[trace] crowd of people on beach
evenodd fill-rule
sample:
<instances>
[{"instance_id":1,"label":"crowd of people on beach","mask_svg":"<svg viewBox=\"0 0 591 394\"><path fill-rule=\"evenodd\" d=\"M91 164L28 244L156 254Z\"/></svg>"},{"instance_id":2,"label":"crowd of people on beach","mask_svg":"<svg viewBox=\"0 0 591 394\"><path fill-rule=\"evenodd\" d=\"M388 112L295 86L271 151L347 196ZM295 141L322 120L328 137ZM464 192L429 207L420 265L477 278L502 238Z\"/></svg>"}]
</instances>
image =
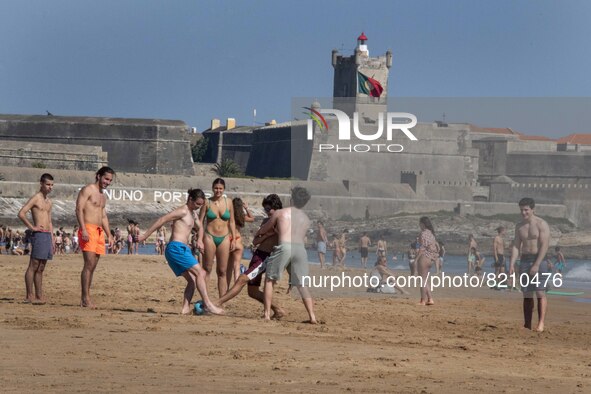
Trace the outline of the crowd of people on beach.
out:
<instances>
[{"instance_id":1,"label":"crowd of people on beach","mask_svg":"<svg viewBox=\"0 0 591 394\"><path fill-rule=\"evenodd\" d=\"M12 244L29 244L30 261L25 275L26 303L45 303L42 282L45 265L56 254L81 251L84 262L81 277L81 307L96 308L90 294L94 273L101 256L107 253L119 254L127 241L128 254L138 254L139 243L144 243L152 233L156 232L155 251L164 255L175 276L184 276L187 282L183 297L182 315L201 310L214 314L223 314L222 305L238 294L244 286L248 285L248 294L263 304L263 317L267 320L284 317L286 311L273 301L273 288L284 272L288 270L290 287L298 289L311 324L317 323L312 298L307 289L302 286L302 277L308 274L308 262L305 247L305 237L311 222L302 209L311 197L306 188L294 187L291 197L292 206L284 208L277 194L269 194L262 202L267 216L253 240L255 252L248 268L241 266L244 246L240 232L248 222L254 222L254 217L243 200L239 198L229 199L225 194L225 181L218 177L212 184L213 195L207 199L202 189L188 189L186 204L159 218L142 234L138 221L128 220L126 240L119 227L111 231L106 211L106 197L103 192L113 181L116 172L106 165L96 172L95 181L80 189L76 202L75 214L78 222L72 233L67 233L61 228L54 232L51 216L52 202L49 197L54 185L53 175L46 173L41 176L39 192L35 193L19 211L18 217L28 229L26 238L8 229L2 228L0 240L9 239L9 250L14 249ZM207 285L215 267L219 297L215 304L208 296ZM201 300L193 308L192 299L196 289L201 294ZM170 222L171 232L167 243L167 226ZM264 291L259 290L265 273Z\"/></svg>"},{"instance_id":2,"label":"crowd of people on beach","mask_svg":"<svg viewBox=\"0 0 591 394\"><path fill-rule=\"evenodd\" d=\"M247 223L256 221L247 203L238 197L231 199L225 195L226 183L219 177L212 182L212 196L207 199L202 189L188 189L186 203L152 223L142 235L138 221L128 219L126 236L120 228L110 229L106 209L106 197L103 191L112 183L115 172L109 166L97 170L95 181L82 188L78 195L75 214L78 223L69 234L62 227L54 231L51 216L52 201L48 197L53 188L53 177L48 173L41 175L39 192L32 196L19 212L18 216L28 229L23 233L0 225L0 245L6 254L30 254L30 261L25 276L26 302L43 303L42 277L45 264L56 254L81 253L84 261L81 277L81 306L95 308L90 293L94 272L101 256L107 253L118 254L127 246L127 254L138 254L139 244L145 243L150 235L155 232L155 253L164 255L175 276L183 276L187 282L183 295L182 315L196 311L206 311L213 314L223 314L223 305L235 297L247 286L249 296L263 304L263 319L284 317L286 311L273 300L273 289L285 270L289 275L289 286L298 289L310 323L317 323L312 296L301 280L309 274L306 246L308 234L315 233L320 268L325 269L327 248L332 249L332 269L344 269L347 252L347 232L333 233L330 240L323 222L318 220L316 231L310 229L312 223L303 209L311 197L304 187L293 187L290 206L284 208L279 196L271 193L261 201L266 215L250 245L245 242L241 233ZM517 268L520 274L530 276L544 272L563 272L566 262L559 247L555 248L556 256L554 263L546 256L549 242L548 224L534 214L535 202L528 197L518 203L523 220L517 224L509 260L505 256L505 227L499 227L493 242L493 266L497 276L513 274ZM418 234L407 251L410 274L426 279L434 266L436 276L442 273L446 251L444 242L436 237L435 229L429 217L423 216L418 221ZM538 298L539 323L535 330L543 331L546 307L545 286L529 284L521 289L524 294L524 327L532 328L533 299ZM466 274L481 276L485 260L473 235L469 235ZM376 262L373 269L383 278L396 276L387 266L389 245L381 235L375 245ZM362 269L368 269L369 250L373 245L368 233L362 233L358 245ZM419 305L435 305L429 286L421 285ZM215 301L208 296L208 285L215 268L218 297ZM241 264L244 249L249 246L254 250L248 268ZM191 303L196 290L202 297L194 307ZM405 289L395 287L400 293L407 294ZM166 228L170 223L170 237ZM32 222L27 215L30 211Z\"/></svg>"},{"instance_id":3,"label":"crowd of people on beach","mask_svg":"<svg viewBox=\"0 0 591 394\"><path fill-rule=\"evenodd\" d=\"M0 254L19 255L29 255L31 251L31 238L32 232L29 228L23 231L13 229L0 224ZM66 232L63 226L53 232L52 237L54 255L79 254L81 251L79 245L78 233L79 227L75 224L71 232ZM139 246L140 243L134 240L132 235L139 226L136 222L130 219L128 229L128 234L125 238L122 232L118 227L111 231L114 242L112 245L107 245L106 254L119 254L127 247L127 254L138 254ZM166 228L162 228L159 234L164 233L157 240L154 245L156 254L163 254L165 243Z\"/></svg>"}]
</instances>

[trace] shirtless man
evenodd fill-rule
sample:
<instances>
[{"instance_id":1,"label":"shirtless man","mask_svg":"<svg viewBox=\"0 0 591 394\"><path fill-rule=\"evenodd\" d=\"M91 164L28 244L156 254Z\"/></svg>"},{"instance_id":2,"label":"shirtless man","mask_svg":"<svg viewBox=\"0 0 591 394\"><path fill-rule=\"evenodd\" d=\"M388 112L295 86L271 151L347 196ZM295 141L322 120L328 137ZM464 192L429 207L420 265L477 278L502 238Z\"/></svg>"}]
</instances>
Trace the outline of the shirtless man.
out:
<instances>
[{"instance_id":1,"label":"shirtless man","mask_svg":"<svg viewBox=\"0 0 591 394\"><path fill-rule=\"evenodd\" d=\"M78 195L76 203L76 215L79 226L79 242L80 248L83 254L84 266L81 275L81 307L97 308L90 299L90 288L92 283L93 275L99 260L100 256L105 254L105 233L107 236L111 245L114 241L110 231L108 219L106 213L106 197L102 192L111 184L115 171L109 167L105 166L98 170L95 176L95 182L87 185L81 189Z\"/></svg>"},{"instance_id":2,"label":"shirtless man","mask_svg":"<svg viewBox=\"0 0 591 394\"><path fill-rule=\"evenodd\" d=\"M345 268L345 264L347 253L347 248L346 246L347 242L346 235L346 231L343 231L340 236L338 240L338 244L340 249L340 257L339 266L343 269Z\"/></svg>"},{"instance_id":3,"label":"shirtless man","mask_svg":"<svg viewBox=\"0 0 591 394\"><path fill-rule=\"evenodd\" d=\"M548 224L542 219L536 216L534 211L535 203L532 198L524 198L519 201L519 206L523 220L516 225L515 234L510 263L509 276L515 272L515 262L521 252L521 258L517 280L521 280L521 275L525 274L529 277L528 286L522 288L523 297L524 328L532 329L532 318L534 306L533 294L535 293L538 300L538 325L534 331L543 332L547 306L546 289L545 285L548 278L540 274L547 272L545 267L541 264L545 257L549 244L550 233Z\"/></svg>"},{"instance_id":4,"label":"shirtless man","mask_svg":"<svg viewBox=\"0 0 591 394\"><path fill-rule=\"evenodd\" d=\"M302 277L308 275L309 271L306 251L304 245L304 239L310 225L310 221L306 213L301 210L307 203L311 196L305 188L299 186L292 189L291 198L293 206L275 211L268 222L258 230L257 235L266 233L275 228L279 238L279 245L275 247L272 253L267 259L266 276L264 292L264 320L270 320L272 300L274 286L281 277L282 272L289 266L290 286L294 286L298 289L309 318L308 323L313 324L317 323L314 311L313 300L307 288L302 286Z\"/></svg>"},{"instance_id":5,"label":"shirtless man","mask_svg":"<svg viewBox=\"0 0 591 394\"><path fill-rule=\"evenodd\" d=\"M322 221L318 221L317 244L317 249L320 265L320 269L324 269L325 257L327 249L328 240L327 233Z\"/></svg>"},{"instance_id":6,"label":"shirtless man","mask_svg":"<svg viewBox=\"0 0 591 394\"><path fill-rule=\"evenodd\" d=\"M253 244L257 247L253 254L247 270L239 276L232 287L228 290L224 296L219 299L217 305L221 306L225 303L239 294L246 284L248 286L248 296L264 304L264 293L259 290L263 275L266 269L266 260L271 254L274 248L279 242L278 235L273 228L267 233L256 236L253 240ZM263 220L261 226L265 225L272 216L275 211L282 209L282 202L277 194L271 194L263 199L262 205L268 217ZM270 307L274 313L272 317L276 319L280 319L285 315L285 311L273 302Z\"/></svg>"},{"instance_id":7,"label":"shirtless man","mask_svg":"<svg viewBox=\"0 0 591 394\"><path fill-rule=\"evenodd\" d=\"M508 273L506 269L506 260L504 254L505 248L504 237L506 230L503 226L497 227L497 234L493 241L493 251L495 274L497 277L497 284L500 280L504 280L500 276Z\"/></svg>"},{"instance_id":8,"label":"shirtless man","mask_svg":"<svg viewBox=\"0 0 591 394\"><path fill-rule=\"evenodd\" d=\"M380 235L378 242L377 241L377 246L376 253L378 258L381 257L386 257L387 251L387 243L383 238L385 237L381 236Z\"/></svg>"},{"instance_id":9,"label":"shirtless man","mask_svg":"<svg viewBox=\"0 0 591 394\"><path fill-rule=\"evenodd\" d=\"M132 237L133 245L133 254L138 254L139 252L139 238L141 231L140 232L140 227L138 222L135 222L134 225Z\"/></svg>"},{"instance_id":10,"label":"shirtless man","mask_svg":"<svg viewBox=\"0 0 591 394\"><path fill-rule=\"evenodd\" d=\"M29 264L25 276L26 295L25 300L26 303L45 304L42 287L43 274L47 261L52 259L54 246L53 239L53 229L51 217L52 201L48 198L48 194L52 191L54 184L52 175L45 173L40 177L40 190L28 200L18 213L18 218L32 231L31 240L32 249ZM27 211L31 211L32 223L27 219Z\"/></svg>"},{"instance_id":11,"label":"shirtless man","mask_svg":"<svg viewBox=\"0 0 591 394\"><path fill-rule=\"evenodd\" d=\"M128 218L127 233L128 233L126 242L128 250L128 255L134 254L133 253L133 236L135 233L135 223L133 220L129 219Z\"/></svg>"},{"instance_id":12,"label":"shirtless man","mask_svg":"<svg viewBox=\"0 0 591 394\"><path fill-rule=\"evenodd\" d=\"M194 257L191 249L188 244L192 229L198 231L198 239L202 239L203 228L194 213L205 204L205 195L201 189L189 189L186 204L161 217L148 228L144 234L138 236L138 242L143 242L155 231L168 222L172 222L172 230L170 239L165 251L165 256L170 267L177 277L182 275L187 281L187 285L185 289L181 314L191 314L191 301L196 287L202 298L206 310L214 314L223 314L223 310L215 306L208 297L205 280L205 272ZM197 248L202 251L204 247L202 243L198 242Z\"/></svg>"},{"instance_id":13,"label":"shirtless man","mask_svg":"<svg viewBox=\"0 0 591 394\"><path fill-rule=\"evenodd\" d=\"M163 226L158 229L156 242L158 254L160 255L164 255L165 247L166 241L165 243L166 233L166 228L167 227Z\"/></svg>"},{"instance_id":14,"label":"shirtless man","mask_svg":"<svg viewBox=\"0 0 591 394\"><path fill-rule=\"evenodd\" d=\"M369 246L371 245L371 241L366 232L365 231L359 241L359 250L361 257L361 263L363 269L367 268L368 250Z\"/></svg>"}]
</instances>

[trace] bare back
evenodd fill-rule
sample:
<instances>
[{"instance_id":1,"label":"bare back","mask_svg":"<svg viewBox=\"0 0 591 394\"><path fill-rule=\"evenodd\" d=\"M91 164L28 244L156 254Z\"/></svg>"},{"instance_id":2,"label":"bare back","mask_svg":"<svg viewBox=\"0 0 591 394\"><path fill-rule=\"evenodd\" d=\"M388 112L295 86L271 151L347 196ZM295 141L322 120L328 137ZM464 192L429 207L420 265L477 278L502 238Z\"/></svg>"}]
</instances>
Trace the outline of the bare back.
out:
<instances>
[{"instance_id":1,"label":"bare back","mask_svg":"<svg viewBox=\"0 0 591 394\"><path fill-rule=\"evenodd\" d=\"M367 236L362 236L360 239L360 247L367 248L369 246L370 242L370 238Z\"/></svg>"},{"instance_id":2,"label":"bare back","mask_svg":"<svg viewBox=\"0 0 591 394\"><path fill-rule=\"evenodd\" d=\"M304 244L305 237L310 226L310 221L307 215L301 210L294 207L287 207L276 212L277 216L277 231L279 238L279 242L287 242Z\"/></svg>"},{"instance_id":3,"label":"bare back","mask_svg":"<svg viewBox=\"0 0 591 394\"><path fill-rule=\"evenodd\" d=\"M318 228L317 237L317 241L327 242L327 234L325 229L323 225L319 225Z\"/></svg>"}]
</instances>

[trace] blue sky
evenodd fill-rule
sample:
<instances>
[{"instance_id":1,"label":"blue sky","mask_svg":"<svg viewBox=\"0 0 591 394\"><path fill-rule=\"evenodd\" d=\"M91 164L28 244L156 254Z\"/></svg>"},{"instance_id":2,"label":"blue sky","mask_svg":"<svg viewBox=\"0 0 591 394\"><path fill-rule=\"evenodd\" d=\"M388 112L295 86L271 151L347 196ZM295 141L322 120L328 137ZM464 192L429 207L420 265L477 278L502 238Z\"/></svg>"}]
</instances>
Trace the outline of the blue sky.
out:
<instances>
[{"instance_id":1,"label":"blue sky","mask_svg":"<svg viewBox=\"0 0 591 394\"><path fill-rule=\"evenodd\" d=\"M389 80L390 96L433 97L591 97L591 53L589 49L591 1L391 1L321 1L73 0L1 0L0 8L0 114L45 114L46 109L57 115L179 119L200 130L208 129L210 118L236 117L238 124L253 124L253 108L257 109L257 123L274 119L282 122L291 118L291 100L295 97L329 97L332 93L333 71L330 60L333 47L346 56L353 52L356 38L363 30L366 34L371 55L382 55L389 49L395 54ZM582 121L573 125L523 131L552 136L588 131ZM499 119L490 127L517 127L505 119ZM449 121L464 121L462 114L447 114Z\"/></svg>"}]
</instances>

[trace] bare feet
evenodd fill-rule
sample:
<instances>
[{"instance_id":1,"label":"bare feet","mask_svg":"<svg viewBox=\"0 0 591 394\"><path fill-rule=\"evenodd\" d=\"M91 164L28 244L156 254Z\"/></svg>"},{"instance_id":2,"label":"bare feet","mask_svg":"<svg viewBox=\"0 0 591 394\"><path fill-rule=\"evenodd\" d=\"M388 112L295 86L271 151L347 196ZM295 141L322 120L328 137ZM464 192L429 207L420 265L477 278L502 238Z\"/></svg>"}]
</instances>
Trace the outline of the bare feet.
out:
<instances>
[{"instance_id":1,"label":"bare feet","mask_svg":"<svg viewBox=\"0 0 591 394\"><path fill-rule=\"evenodd\" d=\"M416 305L425 306L426 304L424 300L422 300Z\"/></svg>"},{"instance_id":2,"label":"bare feet","mask_svg":"<svg viewBox=\"0 0 591 394\"><path fill-rule=\"evenodd\" d=\"M540 333L544 331L544 323L539 323L536 329L535 330L536 332L540 332Z\"/></svg>"},{"instance_id":3,"label":"bare feet","mask_svg":"<svg viewBox=\"0 0 591 394\"><path fill-rule=\"evenodd\" d=\"M28 298L25 299L21 302L24 304L31 304L33 300Z\"/></svg>"},{"instance_id":4,"label":"bare feet","mask_svg":"<svg viewBox=\"0 0 591 394\"><path fill-rule=\"evenodd\" d=\"M204 310L209 313L217 315L223 315L225 314L224 310L218 307L211 303L210 304L209 306L204 304L203 307Z\"/></svg>"},{"instance_id":5,"label":"bare feet","mask_svg":"<svg viewBox=\"0 0 591 394\"><path fill-rule=\"evenodd\" d=\"M96 305L89 300L87 301L81 301L81 302L80 306L86 308L92 309L96 309Z\"/></svg>"},{"instance_id":6,"label":"bare feet","mask_svg":"<svg viewBox=\"0 0 591 394\"><path fill-rule=\"evenodd\" d=\"M181 310L181 315L190 315L192 312L192 310L190 306L188 307L183 307L182 312Z\"/></svg>"},{"instance_id":7,"label":"bare feet","mask_svg":"<svg viewBox=\"0 0 591 394\"><path fill-rule=\"evenodd\" d=\"M46 300L44 299L36 299L32 301L32 304L35 305L44 305L46 304Z\"/></svg>"},{"instance_id":8,"label":"bare feet","mask_svg":"<svg viewBox=\"0 0 591 394\"><path fill-rule=\"evenodd\" d=\"M310 324L314 324L312 325L318 324L317 320L316 319L312 319L310 320L305 321L302 323Z\"/></svg>"},{"instance_id":9,"label":"bare feet","mask_svg":"<svg viewBox=\"0 0 591 394\"><path fill-rule=\"evenodd\" d=\"M430 306L435 304L433 300L431 298L430 301L429 299L425 305Z\"/></svg>"},{"instance_id":10,"label":"bare feet","mask_svg":"<svg viewBox=\"0 0 591 394\"><path fill-rule=\"evenodd\" d=\"M274 319L279 320L283 318L287 313L284 309L277 307L272 311L274 312L272 317L270 318Z\"/></svg>"}]
</instances>

